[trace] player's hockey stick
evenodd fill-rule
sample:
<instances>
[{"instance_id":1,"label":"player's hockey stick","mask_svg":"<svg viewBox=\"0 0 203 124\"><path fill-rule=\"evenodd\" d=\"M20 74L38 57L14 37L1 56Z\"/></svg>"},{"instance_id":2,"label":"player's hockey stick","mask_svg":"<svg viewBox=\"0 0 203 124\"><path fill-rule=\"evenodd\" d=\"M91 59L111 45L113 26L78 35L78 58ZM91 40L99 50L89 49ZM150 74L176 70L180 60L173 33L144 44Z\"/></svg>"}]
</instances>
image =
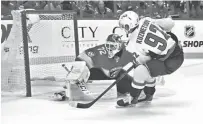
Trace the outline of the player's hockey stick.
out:
<instances>
[{"instance_id":1,"label":"player's hockey stick","mask_svg":"<svg viewBox=\"0 0 203 124\"><path fill-rule=\"evenodd\" d=\"M92 101L88 103L74 103L73 107L74 106L77 108L89 108L94 104L107 92L115 85L122 79L125 77L123 76L126 76L134 67L134 65L133 65L129 68L128 69L125 73L124 73L113 83L103 92L95 99Z\"/></svg>"}]
</instances>

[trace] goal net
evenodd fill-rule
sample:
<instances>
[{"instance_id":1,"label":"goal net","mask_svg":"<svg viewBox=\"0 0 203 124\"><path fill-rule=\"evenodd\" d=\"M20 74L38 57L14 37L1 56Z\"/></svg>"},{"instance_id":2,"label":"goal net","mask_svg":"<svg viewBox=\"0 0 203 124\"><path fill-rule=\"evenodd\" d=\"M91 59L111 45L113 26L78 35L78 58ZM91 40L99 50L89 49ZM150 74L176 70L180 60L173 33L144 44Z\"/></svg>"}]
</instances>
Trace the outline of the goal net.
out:
<instances>
[{"instance_id":1,"label":"goal net","mask_svg":"<svg viewBox=\"0 0 203 124\"><path fill-rule=\"evenodd\" d=\"M50 78L53 76L58 76L58 78L65 78L65 74L62 68L60 63L68 62L73 61L75 57L79 52L78 45L77 26L76 13L69 11L45 11L23 10L19 10L15 11L12 11L13 21L13 25L9 36L5 42L2 46L1 53L1 90L2 96L10 95L14 95L31 96L31 92L32 86L35 81L39 79L45 79ZM31 23L33 18L39 17L39 21L35 23Z\"/></svg>"}]
</instances>

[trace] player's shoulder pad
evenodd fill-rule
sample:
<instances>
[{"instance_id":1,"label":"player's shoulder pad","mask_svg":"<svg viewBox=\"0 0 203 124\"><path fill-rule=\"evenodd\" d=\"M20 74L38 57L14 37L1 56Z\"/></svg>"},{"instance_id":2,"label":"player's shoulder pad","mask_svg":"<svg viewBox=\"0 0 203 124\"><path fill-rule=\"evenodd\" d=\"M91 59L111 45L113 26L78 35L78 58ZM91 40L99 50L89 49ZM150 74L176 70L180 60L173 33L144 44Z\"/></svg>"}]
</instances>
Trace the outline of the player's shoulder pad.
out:
<instances>
[{"instance_id":1,"label":"player's shoulder pad","mask_svg":"<svg viewBox=\"0 0 203 124\"><path fill-rule=\"evenodd\" d=\"M139 23L141 24L145 22L146 20L152 22L153 20L153 19L149 17L145 17L141 19Z\"/></svg>"},{"instance_id":2,"label":"player's shoulder pad","mask_svg":"<svg viewBox=\"0 0 203 124\"><path fill-rule=\"evenodd\" d=\"M149 17L143 17L145 18L140 19L144 21L147 20L151 21L153 19Z\"/></svg>"}]
</instances>

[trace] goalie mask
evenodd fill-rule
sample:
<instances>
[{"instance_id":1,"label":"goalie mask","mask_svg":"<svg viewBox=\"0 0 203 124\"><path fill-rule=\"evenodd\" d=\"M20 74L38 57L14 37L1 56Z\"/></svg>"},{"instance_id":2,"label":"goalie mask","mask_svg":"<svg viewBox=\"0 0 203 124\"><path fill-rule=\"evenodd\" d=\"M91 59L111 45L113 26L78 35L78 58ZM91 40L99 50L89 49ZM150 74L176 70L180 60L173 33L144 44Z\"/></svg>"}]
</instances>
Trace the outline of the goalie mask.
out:
<instances>
[{"instance_id":1,"label":"goalie mask","mask_svg":"<svg viewBox=\"0 0 203 124\"><path fill-rule=\"evenodd\" d=\"M106 42L105 46L108 54L109 59L110 58L114 57L115 54L119 52L122 48L123 47L123 43L121 39L122 36L120 36L116 34L112 34L108 36Z\"/></svg>"}]
</instances>

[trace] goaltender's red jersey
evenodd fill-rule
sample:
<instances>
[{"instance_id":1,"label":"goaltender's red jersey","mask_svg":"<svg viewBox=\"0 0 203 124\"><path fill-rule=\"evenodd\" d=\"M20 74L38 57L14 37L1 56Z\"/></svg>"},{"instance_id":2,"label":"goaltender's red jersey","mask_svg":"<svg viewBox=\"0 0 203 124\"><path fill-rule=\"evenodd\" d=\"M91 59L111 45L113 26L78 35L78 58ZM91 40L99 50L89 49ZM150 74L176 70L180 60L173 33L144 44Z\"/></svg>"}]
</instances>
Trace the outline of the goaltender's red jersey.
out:
<instances>
[{"instance_id":1,"label":"goaltender's red jersey","mask_svg":"<svg viewBox=\"0 0 203 124\"><path fill-rule=\"evenodd\" d=\"M124 49L122 50L118 53L113 58L109 58L108 55L106 48L104 44L98 46L91 48L90 48L86 50L77 57L80 58L85 61L86 61L88 67L91 68L98 68L102 70L106 75L106 76L110 76L110 71L117 68L121 68L127 64L128 63L134 60L132 54Z\"/></svg>"}]
</instances>

